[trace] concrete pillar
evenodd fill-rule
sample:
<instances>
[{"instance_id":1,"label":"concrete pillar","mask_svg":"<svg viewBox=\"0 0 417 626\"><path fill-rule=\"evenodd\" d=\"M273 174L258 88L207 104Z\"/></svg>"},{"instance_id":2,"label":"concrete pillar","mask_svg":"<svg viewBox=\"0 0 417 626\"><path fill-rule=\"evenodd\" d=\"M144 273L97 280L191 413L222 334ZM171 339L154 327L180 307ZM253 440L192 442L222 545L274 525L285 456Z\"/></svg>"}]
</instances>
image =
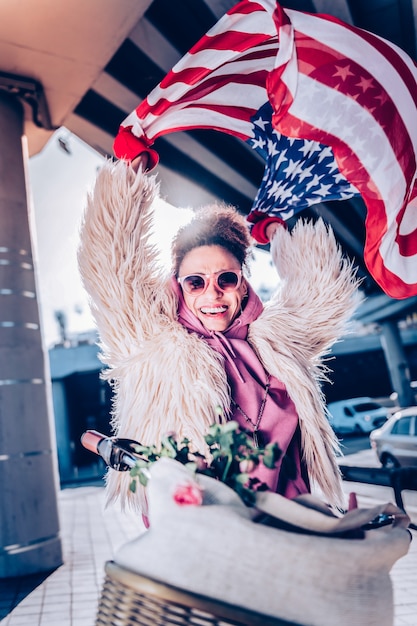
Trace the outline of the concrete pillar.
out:
<instances>
[{"instance_id":1,"label":"concrete pillar","mask_svg":"<svg viewBox=\"0 0 417 626\"><path fill-rule=\"evenodd\" d=\"M27 203L24 156L22 150L23 110L19 101L12 96L0 93L0 135L2 148L0 152L0 578L20 576L55 570L62 562L62 557L57 500L57 467L51 401L49 369L42 341Z\"/></svg>"},{"instance_id":2,"label":"concrete pillar","mask_svg":"<svg viewBox=\"0 0 417 626\"><path fill-rule=\"evenodd\" d=\"M398 403L400 407L406 407L414 404L414 395L410 385L411 380L409 367L403 346L399 329L396 321L388 321L381 324L382 331L381 342L394 391L398 393Z\"/></svg>"}]
</instances>

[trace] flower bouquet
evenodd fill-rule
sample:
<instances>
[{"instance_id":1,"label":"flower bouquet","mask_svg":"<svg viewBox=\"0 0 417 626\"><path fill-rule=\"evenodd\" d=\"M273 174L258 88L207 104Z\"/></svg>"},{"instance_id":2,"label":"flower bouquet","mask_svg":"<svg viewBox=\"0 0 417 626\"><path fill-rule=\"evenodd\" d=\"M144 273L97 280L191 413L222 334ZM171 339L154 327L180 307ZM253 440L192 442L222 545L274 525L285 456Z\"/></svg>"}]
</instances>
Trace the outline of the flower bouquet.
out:
<instances>
[{"instance_id":1,"label":"flower bouquet","mask_svg":"<svg viewBox=\"0 0 417 626\"><path fill-rule=\"evenodd\" d=\"M247 506L254 506L257 492L268 490L267 485L251 474L261 462L269 469L273 469L282 454L276 443L267 444L264 448L257 448L253 441L252 434L240 428L237 422L230 421L224 424L213 424L205 437L209 453L209 460L203 454L190 450L190 442L186 437L179 442L174 434L170 433L163 437L160 446L146 446L139 444L134 446L138 458L135 465L130 471L131 479L130 488L135 493L138 481L141 485L146 486L149 478L149 465L164 457L171 458L186 466L193 474L197 472L221 481L234 490ZM183 504L188 499L191 503L199 504L197 494L184 491L175 495L179 499L183 499Z\"/></svg>"}]
</instances>

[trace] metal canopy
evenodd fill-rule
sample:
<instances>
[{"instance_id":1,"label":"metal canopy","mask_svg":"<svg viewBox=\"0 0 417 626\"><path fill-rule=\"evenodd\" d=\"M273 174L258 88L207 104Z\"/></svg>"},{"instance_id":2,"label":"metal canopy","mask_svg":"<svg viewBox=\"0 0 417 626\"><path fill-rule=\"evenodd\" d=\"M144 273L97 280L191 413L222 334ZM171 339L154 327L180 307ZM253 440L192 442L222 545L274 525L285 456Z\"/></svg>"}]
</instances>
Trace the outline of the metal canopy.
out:
<instances>
[{"instance_id":1,"label":"metal canopy","mask_svg":"<svg viewBox=\"0 0 417 626\"><path fill-rule=\"evenodd\" d=\"M0 70L34 78L43 85L50 112L51 124L50 131L35 129L27 113L29 145L32 155L49 139L52 128L63 125L104 155L112 155L112 144L120 123L138 104L201 36L234 4L234 0L171 0L104 2L100 0L44 1L22 0L19 4L7 3L9 8L0 7ZM160 156L159 168L163 195L173 204L198 206L215 198L234 204L245 214L249 211L262 177L264 164L257 154L236 138L216 131L197 130L186 133L174 133L156 141L155 148ZM376 33L394 42L416 59L416 18L411 0L284 0L282 6L303 11L332 14L348 22ZM315 205L301 214L305 217L322 216L332 227L345 252L358 266L365 295L381 295L381 291L369 274L363 262L365 206L360 199ZM26 39L21 22L21 15L27 28ZM33 48L29 54L27 42L28 36ZM42 26L41 31L29 26Z\"/></svg>"}]
</instances>

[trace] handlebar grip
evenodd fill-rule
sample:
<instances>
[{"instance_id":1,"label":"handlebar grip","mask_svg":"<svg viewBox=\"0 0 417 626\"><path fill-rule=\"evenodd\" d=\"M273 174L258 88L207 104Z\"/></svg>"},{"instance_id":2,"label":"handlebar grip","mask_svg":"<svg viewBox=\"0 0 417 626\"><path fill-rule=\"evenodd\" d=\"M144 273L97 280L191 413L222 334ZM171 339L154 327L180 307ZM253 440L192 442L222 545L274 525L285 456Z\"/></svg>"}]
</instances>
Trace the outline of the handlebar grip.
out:
<instances>
[{"instance_id":1,"label":"handlebar grip","mask_svg":"<svg viewBox=\"0 0 417 626\"><path fill-rule=\"evenodd\" d=\"M88 450L96 454L99 454L98 447L99 443L104 440L106 436L94 430L88 430L82 434L81 441L82 445Z\"/></svg>"}]
</instances>

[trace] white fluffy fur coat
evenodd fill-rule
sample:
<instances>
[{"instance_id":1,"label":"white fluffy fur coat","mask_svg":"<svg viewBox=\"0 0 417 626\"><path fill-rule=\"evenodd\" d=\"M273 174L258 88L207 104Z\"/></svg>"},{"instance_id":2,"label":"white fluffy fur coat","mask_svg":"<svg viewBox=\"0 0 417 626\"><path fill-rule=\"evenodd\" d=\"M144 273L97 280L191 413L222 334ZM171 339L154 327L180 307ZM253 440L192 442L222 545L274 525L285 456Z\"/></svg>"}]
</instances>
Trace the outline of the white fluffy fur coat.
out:
<instances>
[{"instance_id":1,"label":"white fluffy fur coat","mask_svg":"<svg viewBox=\"0 0 417 626\"><path fill-rule=\"evenodd\" d=\"M196 335L190 333L176 320L177 302L170 286L170 278L158 263L158 252L149 240L153 214L152 204L159 191L155 177L134 172L126 163L108 161L99 172L94 190L89 196L81 233L79 265L84 284L89 294L100 337L101 358L106 367L102 375L112 383L115 392L112 422L115 434L149 444L158 443L163 434L170 431L191 439L197 449L205 451L204 435L208 427L219 419L215 407L222 406L227 414L231 402L221 356ZM332 505L343 505L340 475L336 459L338 443L325 415L325 406L320 384L328 372L322 361L334 342L344 333L357 302L357 282L350 263L343 259L332 232L319 220L315 225L300 221L291 233L280 227L273 240L271 252L280 279L278 289L260 316L250 327L248 339L266 369L284 383L297 409L301 427L303 454L311 482ZM129 493L129 474L109 470L107 478L108 500L120 499L140 508L142 495Z\"/></svg>"}]
</instances>

